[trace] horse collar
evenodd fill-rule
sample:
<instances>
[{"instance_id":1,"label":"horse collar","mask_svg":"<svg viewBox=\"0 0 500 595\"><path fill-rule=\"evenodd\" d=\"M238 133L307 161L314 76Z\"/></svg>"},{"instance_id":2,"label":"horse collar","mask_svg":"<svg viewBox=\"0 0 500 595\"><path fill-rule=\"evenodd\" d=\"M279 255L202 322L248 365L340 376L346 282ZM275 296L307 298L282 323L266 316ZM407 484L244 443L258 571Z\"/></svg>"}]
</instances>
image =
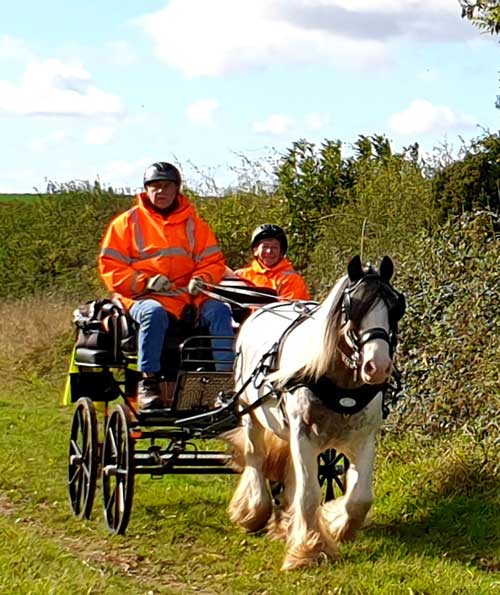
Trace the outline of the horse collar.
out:
<instances>
[{"instance_id":1,"label":"horse collar","mask_svg":"<svg viewBox=\"0 0 500 595\"><path fill-rule=\"evenodd\" d=\"M379 392L385 393L388 387L388 384L376 385L365 384L357 388L349 389L339 387L327 377L324 376L315 382L304 380L297 381L293 380L284 387L287 392L293 392L299 388L306 387L328 408L337 413L345 415L352 415L360 412L368 405Z\"/></svg>"}]
</instances>

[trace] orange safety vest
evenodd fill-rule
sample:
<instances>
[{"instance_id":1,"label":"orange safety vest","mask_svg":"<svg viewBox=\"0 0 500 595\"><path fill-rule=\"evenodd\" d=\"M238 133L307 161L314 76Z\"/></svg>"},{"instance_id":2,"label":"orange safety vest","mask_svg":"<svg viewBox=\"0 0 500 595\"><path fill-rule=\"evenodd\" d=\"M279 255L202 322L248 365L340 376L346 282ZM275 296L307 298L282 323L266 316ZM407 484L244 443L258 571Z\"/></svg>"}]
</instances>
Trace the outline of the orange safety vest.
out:
<instances>
[{"instance_id":1,"label":"orange safety vest","mask_svg":"<svg viewBox=\"0 0 500 595\"><path fill-rule=\"evenodd\" d=\"M177 208L165 217L151 208L147 194L143 192L137 195L137 204L111 221L104 235L98 260L99 271L103 281L109 291L117 293L126 308L130 308L136 300L151 297L161 303L167 311L179 317L187 304L198 306L207 298L203 295L193 297L188 292L187 286L192 276L200 277L208 283L219 283L225 271L225 260L214 233L208 224L198 216L194 207L184 195L179 194ZM160 294L146 292L147 280L158 274L166 276L173 285L167 292Z\"/></svg>"},{"instance_id":2,"label":"orange safety vest","mask_svg":"<svg viewBox=\"0 0 500 595\"><path fill-rule=\"evenodd\" d=\"M257 259L253 259L249 266L235 271L238 276L251 282L256 286L265 287L275 289L280 298L284 300L310 300L310 295L305 281L301 275L294 270L290 261L286 258L282 258L275 267L269 268L264 267Z\"/></svg>"}]
</instances>

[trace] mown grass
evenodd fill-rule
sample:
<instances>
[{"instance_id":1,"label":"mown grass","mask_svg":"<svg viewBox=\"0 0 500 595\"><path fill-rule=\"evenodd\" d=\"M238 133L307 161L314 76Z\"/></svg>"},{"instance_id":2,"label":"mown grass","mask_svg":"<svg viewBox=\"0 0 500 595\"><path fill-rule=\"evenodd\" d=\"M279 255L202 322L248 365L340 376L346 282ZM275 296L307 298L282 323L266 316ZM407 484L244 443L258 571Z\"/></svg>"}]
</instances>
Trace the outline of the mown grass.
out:
<instances>
[{"instance_id":1,"label":"mown grass","mask_svg":"<svg viewBox=\"0 0 500 595\"><path fill-rule=\"evenodd\" d=\"M131 520L126 537L109 536L104 526L100 490L97 495L93 519L79 522L70 514L66 488L66 457L72 409L60 406L71 334L65 330L70 311L69 304L29 302L3 305L0 310L5 330L1 336L0 405L0 594L126 593L137 594L301 594L308 595L485 594L500 592L500 482L485 458L481 445L464 432L433 440L422 435L384 436L380 442L375 473L376 502L368 525L353 543L342 545L340 561L313 569L284 574L279 571L284 554L284 543L271 541L264 535L246 535L229 522L225 510L237 478L229 476L167 476L159 480L138 476ZM31 323L26 336L27 312L39 323Z\"/></svg>"}]
</instances>

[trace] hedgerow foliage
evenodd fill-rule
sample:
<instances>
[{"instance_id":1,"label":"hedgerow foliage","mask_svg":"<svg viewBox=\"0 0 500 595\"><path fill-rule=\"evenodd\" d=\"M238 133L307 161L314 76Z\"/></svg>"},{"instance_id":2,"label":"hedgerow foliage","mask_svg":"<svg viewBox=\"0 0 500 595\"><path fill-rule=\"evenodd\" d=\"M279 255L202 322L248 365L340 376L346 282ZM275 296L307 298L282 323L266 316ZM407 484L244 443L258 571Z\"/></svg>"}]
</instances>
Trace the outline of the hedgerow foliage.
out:
<instances>
[{"instance_id":1,"label":"hedgerow foliage","mask_svg":"<svg viewBox=\"0 0 500 595\"><path fill-rule=\"evenodd\" d=\"M498 305L500 301L500 228L498 215L483 211L476 213L466 213L449 221L431 234L423 234L415 246L413 256L405 258L400 264L396 284L405 290L408 302L408 311L402 323L402 342L400 358L405 384L405 397L401 402L401 409L394 414L392 421L396 426L419 427L430 433L465 426L498 440L500 429L498 414L500 407L500 369L498 362L500 351L500 320Z\"/></svg>"},{"instance_id":2,"label":"hedgerow foliage","mask_svg":"<svg viewBox=\"0 0 500 595\"><path fill-rule=\"evenodd\" d=\"M360 137L351 156L344 158L340 141L327 141L319 148L305 141L296 142L277 166L275 190L231 194L217 198L192 197L199 212L215 230L230 266L237 268L249 257L249 238L254 227L263 222L276 222L288 230L292 260L308 281L316 298L321 299L345 270L349 258L356 253L376 264L385 253L392 256L396 264L395 286L408 296L408 312L401 323L400 364L404 374L405 397L389 419L389 426L435 432L467 424L486 435L498 430L495 419L500 403L500 373L498 365L500 342L498 307L500 300L500 266L498 211L478 208L492 205L485 191L474 199L474 188L492 189L491 160L500 145L496 137L487 137L482 144L482 167L471 167L476 155L466 154L462 161L429 170L419 159L416 144L400 154L393 154L386 138ZM130 207L134 199L98 189L77 189L23 201L0 202L0 297L9 300L39 295L74 296L75 304L104 294L96 272L96 259L101 237L111 216ZM460 187L460 166L469 174Z\"/></svg>"},{"instance_id":3,"label":"hedgerow foliage","mask_svg":"<svg viewBox=\"0 0 500 595\"><path fill-rule=\"evenodd\" d=\"M26 200L0 203L0 236L2 240L0 246L0 298L22 297L38 293L51 294L70 293L74 295L90 295L101 287L96 276L96 257L100 240L108 220L115 214L126 209L132 203L130 198L103 191L78 189Z\"/></svg>"}]
</instances>

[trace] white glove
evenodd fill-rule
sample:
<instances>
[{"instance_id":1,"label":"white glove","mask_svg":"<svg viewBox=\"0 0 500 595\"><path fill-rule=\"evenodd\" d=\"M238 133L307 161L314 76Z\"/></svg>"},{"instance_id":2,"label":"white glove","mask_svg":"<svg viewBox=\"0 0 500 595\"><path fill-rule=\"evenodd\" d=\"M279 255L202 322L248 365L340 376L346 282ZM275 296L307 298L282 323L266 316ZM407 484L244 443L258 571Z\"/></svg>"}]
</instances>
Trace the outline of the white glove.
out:
<instances>
[{"instance_id":1,"label":"white glove","mask_svg":"<svg viewBox=\"0 0 500 595\"><path fill-rule=\"evenodd\" d=\"M200 277L193 277L190 281L188 285L188 291L191 295L195 296L199 294L204 287L204 282L202 278Z\"/></svg>"},{"instance_id":2,"label":"white glove","mask_svg":"<svg viewBox=\"0 0 500 595\"><path fill-rule=\"evenodd\" d=\"M160 293L168 291L171 286L171 282L165 275L158 274L148 279L147 284L147 290L154 292Z\"/></svg>"}]
</instances>

